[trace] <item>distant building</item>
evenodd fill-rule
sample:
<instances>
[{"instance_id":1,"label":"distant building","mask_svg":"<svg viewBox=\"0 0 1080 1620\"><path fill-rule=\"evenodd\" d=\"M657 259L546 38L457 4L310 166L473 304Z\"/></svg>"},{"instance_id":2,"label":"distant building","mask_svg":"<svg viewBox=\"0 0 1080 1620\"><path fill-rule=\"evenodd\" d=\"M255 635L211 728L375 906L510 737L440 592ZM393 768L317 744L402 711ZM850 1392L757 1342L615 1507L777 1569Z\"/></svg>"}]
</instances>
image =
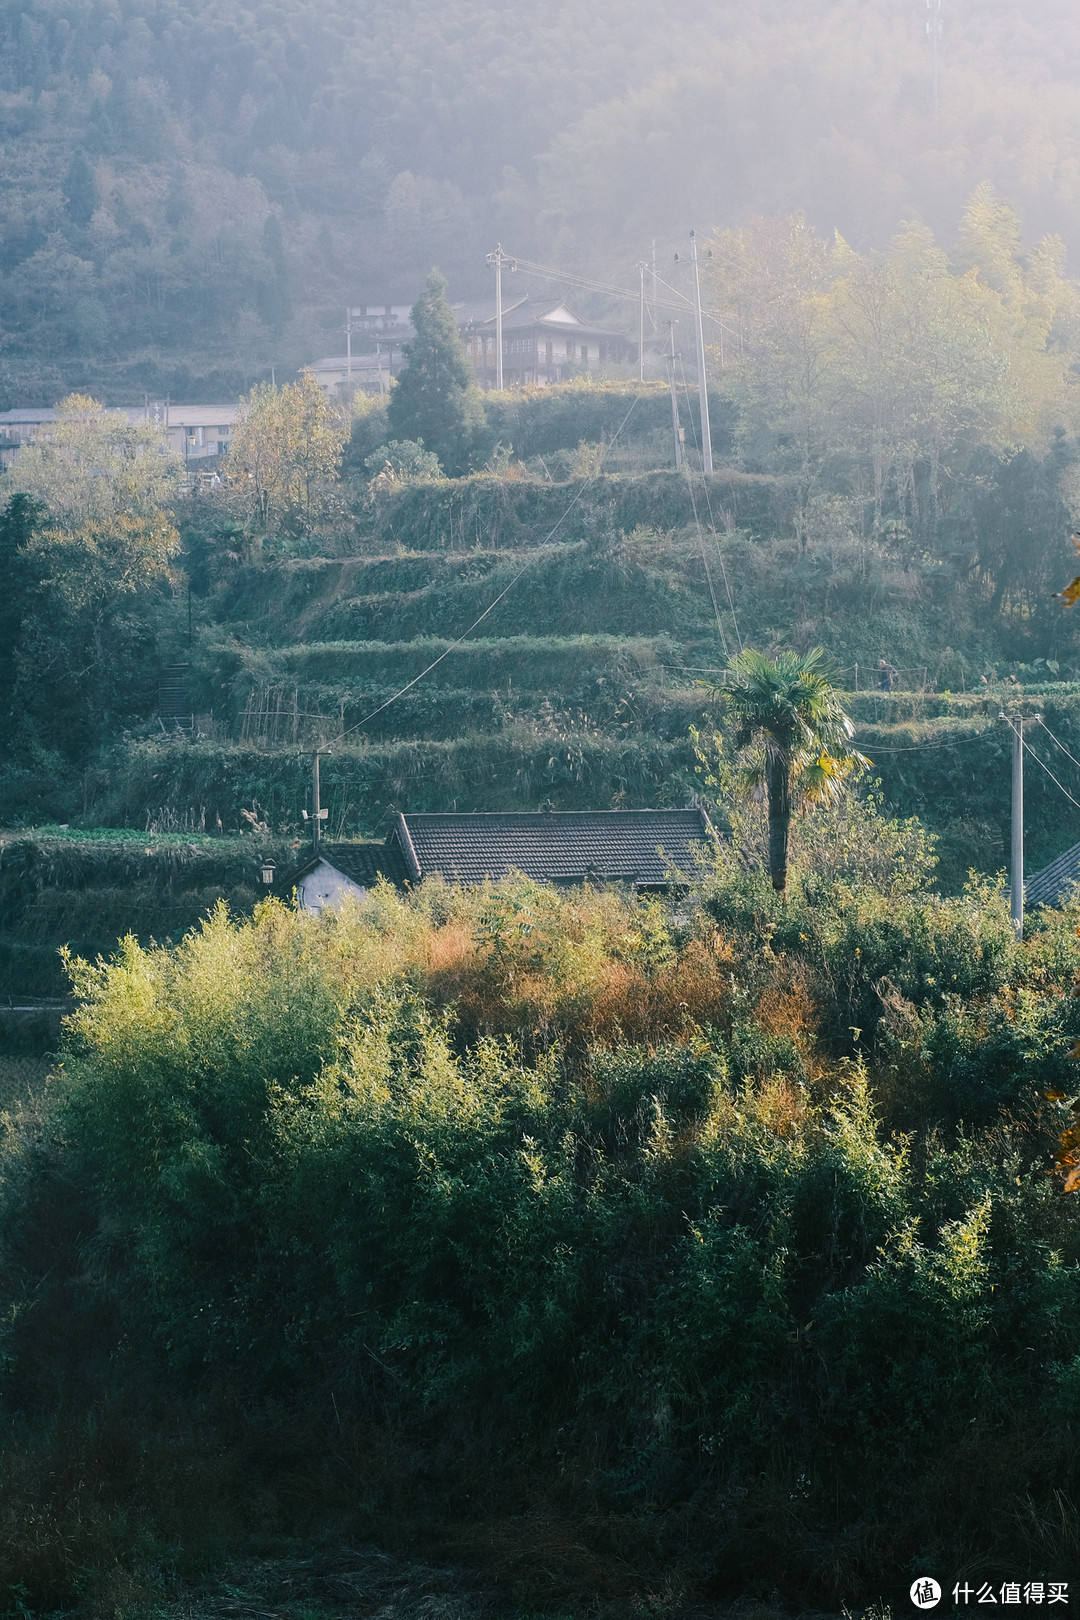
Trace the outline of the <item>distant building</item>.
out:
<instances>
[{"instance_id":1,"label":"distant building","mask_svg":"<svg viewBox=\"0 0 1080 1620\"><path fill-rule=\"evenodd\" d=\"M639 892L659 892L694 878L700 870L698 856L715 842L716 834L706 814L699 808L613 811L400 814L385 843L323 844L281 881L285 890L295 889L300 909L317 912L351 897L360 900L381 878L402 889L434 875L456 885L497 881L515 873L563 887L587 883L626 883Z\"/></svg>"},{"instance_id":2,"label":"distant building","mask_svg":"<svg viewBox=\"0 0 1080 1620\"><path fill-rule=\"evenodd\" d=\"M407 341L412 332L411 321L411 304L407 303L367 304L350 307L349 320L354 337L385 340Z\"/></svg>"},{"instance_id":3,"label":"distant building","mask_svg":"<svg viewBox=\"0 0 1080 1620\"><path fill-rule=\"evenodd\" d=\"M316 912L340 904L348 898L362 900L381 877L399 887L404 887L408 880L408 873L403 860L395 851L380 843L357 843L353 844L324 844L303 863L286 876L283 887L296 890L299 909Z\"/></svg>"},{"instance_id":4,"label":"distant building","mask_svg":"<svg viewBox=\"0 0 1080 1620\"><path fill-rule=\"evenodd\" d=\"M524 298L503 310L503 378L505 387L558 383L582 374L599 372L606 364L616 363L636 354L635 348L622 333L583 321L563 302L537 306ZM488 389L496 386L496 324L494 311L482 319L469 321L464 328L465 340L481 387Z\"/></svg>"},{"instance_id":5,"label":"distant building","mask_svg":"<svg viewBox=\"0 0 1080 1620\"><path fill-rule=\"evenodd\" d=\"M55 409L37 408L21 408L0 412L0 467L5 469L11 465L20 449L27 443L34 443L42 430L47 431L48 424L56 419Z\"/></svg>"},{"instance_id":6,"label":"distant building","mask_svg":"<svg viewBox=\"0 0 1080 1620\"><path fill-rule=\"evenodd\" d=\"M399 814L386 846L404 859L410 881L418 882L433 874L455 883L494 882L515 872L560 886L589 882L625 882L640 890L664 890L680 878L690 879L698 873L697 853L714 842L716 834L701 808L666 809L527 812Z\"/></svg>"},{"instance_id":7,"label":"distant building","mask_svg":"<svg viewBox=\"0 0 1080 1620\"><path fill-rule=\"evenodd\" d=\"M581 375L599 372L605 366L636 358L636 346L623 333L583 321L563 302L536 304L526 294L503 306L503 378L505 388L559 382ZM404 347L414 336L407 304L359 305L349 311L352 354L325 357L306 366L333 401L343 401L356 392L385 393L405 362ZM456 302L451 305L481 388L496 387L496 320L493 300Z\"/></svg>"},{"instance_id":8,"label":"distant building","mask_svg":"<svg viewBox=\"0 0 1080 1620\"><path fill-rule=\"evenodd\" d=\"M305 366L303 370L312 374L333 403L346 402L354 393L383 394L388 392L391 378L397 375L402 363L402 349L390 339L380 346L374 352L326 357Z\"/></svg>"},{"instance_id":9,"label":"distant building","mask_svg":"<svg viewBox=\"0 0 1080 1620\"><path fill-rule=\"evenodd\" d=\"M239 405L179 405L161 402L121 408L130 422L156 421L164 427L169 448L186 463L227 454L239 411ZM0 467L9 467L23 446L49 434L51 426L57 419L57 411L51 408L20 408L0 413Z\"/></svg>"},{"instance_id":10,"label":"distant building","mask_svg":"<svg viewBox=\"0 0 1080 1620\"><path fill-rule=\"evenodd\" d=\"M128 409L127 414L132 421L149 419L159 422L165 427L169 448L186 461L226 455L230 447L233 431L240 414L240 405L177 405L167 403L150 405L141 409Z\"/></svg>"}]
</instances>

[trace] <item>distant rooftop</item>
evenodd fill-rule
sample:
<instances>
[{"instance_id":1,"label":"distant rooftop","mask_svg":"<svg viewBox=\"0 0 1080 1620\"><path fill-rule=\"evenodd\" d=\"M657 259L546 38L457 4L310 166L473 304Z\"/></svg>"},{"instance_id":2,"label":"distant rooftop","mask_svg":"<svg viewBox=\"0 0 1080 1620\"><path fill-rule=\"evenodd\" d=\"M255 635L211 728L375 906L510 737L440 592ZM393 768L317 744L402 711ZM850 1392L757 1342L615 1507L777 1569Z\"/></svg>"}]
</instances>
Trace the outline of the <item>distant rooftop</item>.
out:
<instances>
[{"instance_id":1,"label":"distant rooftop","mask_svg":"<svg viewBox=\"0 0 1080 1620\"><path fill-rule=\"evenodd\" d=\"M331 843L320 841L318 853L313 852L294 869L285 875L280 887L286 889L294 885L324 860L364 889L372 887L383 877L400 888L408 881L409 873L400 851L387 843L373 842Z\"/></svg>"},{"instance_id":2,"label":"distant rooftop","mask_svg":"<svg viewBox=\"0 0 1080 1620\"><path fill-rule=\"evenodd\" d=\"M125 414L129 421L135 422L150 418L164 421L167 410L169 424L173 426L204 426L231 423L236 419L240 408L238 403L201 405L189 405L151 401L150 405L108 406L108 410ZM0 429L6 426L49 423L58 420L57 408L31 407L20 407L0 412Z\"/></svg>"},{"instance_id":3,"label":"distant rooftop","mask_svg":"<svg viewBox=\"0 0 1080 1620\"><path fill-rule=\"evenodd\" d=\"M697 850L716 836L703 810L691 809L451 814L401 814L387 842L401 851L413 883L435 874L450 882L473 883L500 879L515 871L537 880L555 883L626 881L640 888L666 888L673 871L690 880L698 871Z\"/></svg>"},{"instance_id":4,"label":"distant rooftop","mask_svg":"<svg viewBox=\"0 0 1080 1620\"><path fill-rule=\"evenodd\" d=\"M1080 881L1080 842L1070 847L1048 864L1025 880L1024 887L1026 904L1030 906L1061 906L1068 900L1074 888Z\"/></svg>"}]
</instances>

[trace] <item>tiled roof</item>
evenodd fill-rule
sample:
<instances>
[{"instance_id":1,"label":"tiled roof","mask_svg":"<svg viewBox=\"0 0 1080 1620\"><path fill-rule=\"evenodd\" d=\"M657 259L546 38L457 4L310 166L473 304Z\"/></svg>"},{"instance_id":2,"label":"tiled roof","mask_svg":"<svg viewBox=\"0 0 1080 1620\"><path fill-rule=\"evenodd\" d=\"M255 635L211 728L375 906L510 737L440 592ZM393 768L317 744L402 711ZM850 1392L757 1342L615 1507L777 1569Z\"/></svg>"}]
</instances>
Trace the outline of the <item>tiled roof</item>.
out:
<instances>
[{"instance_id":1,"label":"tiled roof","mask_svg":"<svg viewBox=\"0 0 1080 1620\"><path fill-rule=\"evenodd\" d=\"M231 424L238 418L240 409L236 402L231 404L185 405L171 404L168 408L169 425L173 427L194 426L210 426ZM0 429L9 426L33 426L51 424L59 419L56 409L28 408L0 412ZM106 407L111 411L125 415L132 424L141 424L155 410L154 406L139 405L124 407ZM161 406L160 420L164 423L165 407Z\"/></svg>"},{"instance_id":2,"label":"tiled roof","mask_svg":"<svg viewBox=\"0 0 1080 1620\"><path fill-rule=\"evenodd\" d=\"M57 417L55 408L24 408L20 409L11 409L0 412L0 425L27 423L34 424L56 421Z\"/></svg>"},{"instance_id":3,"label":"tiled roof","mask_svg":"<svg viewBox=\"0 0 1080 1620\"><path fill-rule=\"evenodd\" d=\"M470 883L499 879L516 870L534 879L562 883L621 880L645 887L665 886L672 868L690 878L698 871L694 848L715 836L706 815L699 809L400 815L392 839L403 854L413 882L436 873L448 881Z\"/></svg>"},{"instance_id":4,"label":"tiled roof","mask_svg":"<svg viewBox=\"0 0 1080 1620\"><path fill-rule=\"evenodd\" d=\"M324 860L354 882L366 888L374 886L381 876L397 886L402 886L409 880L409 873L398 846L387 843L334 843L320 842L318 854L309 854L305 860L286 874L277 885L279 892L287 892Z\"/></svg>"},{"instance_id":5,"label":"tiled roof","mask_svg":"<svg viewBox=\"0 0 1080 1620\"><path fill-rule=\"evenodd\" d=\"M489 299L482 301L465 301L452 304L452 308L459 326L478 326L487 325L494 328L496 318L494 300ZM512 311L517 310L528 301L528 293L512 299L504 298L503 307L504 324Z\"/></svg>"},{"instance_id":6,"label":"tiled roof","mask_svg":"<svg viewBox=\"0 0 1080 1620\"><path fill-rule=\"evenodd\" d=\"M1060 905L1068 898L1071 890L1080 880L1080 842L1067 849L1046 866L1026 879L1024 886L1026 903L1030 906L1041 905Z\"/></svg>"},{"instance_id":7,"label":"tiled roof","mask_svg":"<svg viewBox=\"0 0 1080 1620\"><path fill-rule=\"evenodd\" d=\"M504 313L503 324L504 332L540 327L547 331L570 334L576 337L593 337L618 338L623 334L582 320L570 310L571 320L556 317L555 311L566 307L558 305L518 307L508 314Z\"/></svg>"}]
</instances>

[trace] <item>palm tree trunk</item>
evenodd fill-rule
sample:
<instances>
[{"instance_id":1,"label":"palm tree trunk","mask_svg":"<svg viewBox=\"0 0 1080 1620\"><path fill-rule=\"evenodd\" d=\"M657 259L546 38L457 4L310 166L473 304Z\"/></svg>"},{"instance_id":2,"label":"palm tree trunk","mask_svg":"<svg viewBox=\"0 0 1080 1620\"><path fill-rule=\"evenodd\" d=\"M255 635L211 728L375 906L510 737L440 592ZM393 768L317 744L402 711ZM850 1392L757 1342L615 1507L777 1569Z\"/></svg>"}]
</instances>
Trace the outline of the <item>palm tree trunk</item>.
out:
<instances>
[{"instance_id":1,"label":"palm tree trunk","mask_svg":"<svg viewBox=\"0 0 1080 1620\"><path fill-rule=\"evenodd\" d=\"M775 891L782 894L786 892L791 811L791 762L782 755L768 760L766 770L769 826L769 865L772 884Z\"/></svg>"}]
</instances>

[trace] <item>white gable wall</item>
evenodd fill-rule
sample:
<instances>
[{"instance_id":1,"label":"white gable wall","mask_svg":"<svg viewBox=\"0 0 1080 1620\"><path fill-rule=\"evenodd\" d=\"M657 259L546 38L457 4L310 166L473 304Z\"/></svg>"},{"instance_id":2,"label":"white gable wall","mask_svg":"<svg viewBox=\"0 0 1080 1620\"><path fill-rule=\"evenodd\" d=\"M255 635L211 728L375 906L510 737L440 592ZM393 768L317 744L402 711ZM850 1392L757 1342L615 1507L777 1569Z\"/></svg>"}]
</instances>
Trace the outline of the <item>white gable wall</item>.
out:
<instances>
[{"instance_id":1,"label":"white gable wall","mask_svg":"<svg viewBox=\"0 0 1080 1620\"><path fill-rule=\"evenodd\" d=\"M361 899L366 897L366 889L355 882L325 859L321 859L317 867L303 877L297 885L297 900L301 910L319 912L326 907L338 905L349 896Z\"/></svg>"}]
</instances>

